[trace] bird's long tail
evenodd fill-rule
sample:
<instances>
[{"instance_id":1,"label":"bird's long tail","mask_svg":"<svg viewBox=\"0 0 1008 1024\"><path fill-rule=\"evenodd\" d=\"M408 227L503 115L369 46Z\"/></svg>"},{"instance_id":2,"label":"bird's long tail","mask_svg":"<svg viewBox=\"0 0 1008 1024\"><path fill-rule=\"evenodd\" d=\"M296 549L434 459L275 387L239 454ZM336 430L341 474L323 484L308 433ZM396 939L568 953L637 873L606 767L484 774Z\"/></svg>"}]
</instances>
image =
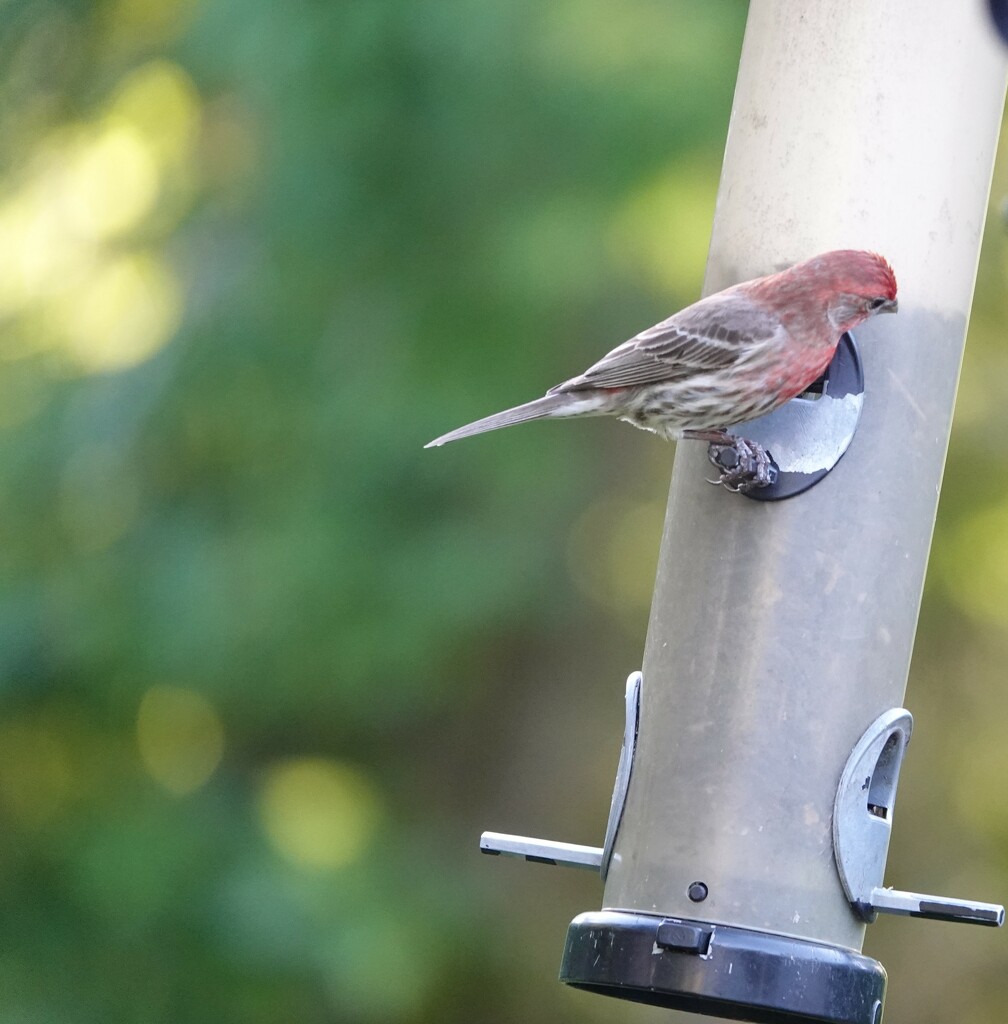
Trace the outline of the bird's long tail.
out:
<instances>
[{"instance_id":1,"label":"bird's long tail","mask_svg":"<svg viewBox=\"0 0 1008 1024\"><path fill-rule=\"evenodd\" d=\"M424 448L436 447L462 438L529 421L552 416L576 415L583 411L575 407L580 403L571 400L571 394L563 393L543 397L483 418L456 429L429 442Z\"/></svg>"}]
</instances>

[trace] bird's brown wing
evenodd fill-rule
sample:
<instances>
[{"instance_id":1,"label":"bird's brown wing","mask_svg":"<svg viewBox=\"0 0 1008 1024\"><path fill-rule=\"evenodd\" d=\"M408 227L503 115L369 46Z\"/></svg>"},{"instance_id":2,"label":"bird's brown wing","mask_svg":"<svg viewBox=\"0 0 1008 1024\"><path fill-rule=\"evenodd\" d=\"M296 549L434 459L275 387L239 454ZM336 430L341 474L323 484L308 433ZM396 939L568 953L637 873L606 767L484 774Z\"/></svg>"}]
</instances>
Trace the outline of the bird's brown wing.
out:
<instances>
[{"instance_id":1,"label":"bird's brown wing","mask_svg":"<svg viewBox=\"0 0 1008 1024\"><path fill-rule=\"evenodd\" d=\"M729 369L746 360L753 352L784 338L784 328L779 319L741 292L729 291L701 300L618 346L582 374L551 389L548 394L594 388L616 388L679 380L695 375Z\"/></svg>"}]
</instances>

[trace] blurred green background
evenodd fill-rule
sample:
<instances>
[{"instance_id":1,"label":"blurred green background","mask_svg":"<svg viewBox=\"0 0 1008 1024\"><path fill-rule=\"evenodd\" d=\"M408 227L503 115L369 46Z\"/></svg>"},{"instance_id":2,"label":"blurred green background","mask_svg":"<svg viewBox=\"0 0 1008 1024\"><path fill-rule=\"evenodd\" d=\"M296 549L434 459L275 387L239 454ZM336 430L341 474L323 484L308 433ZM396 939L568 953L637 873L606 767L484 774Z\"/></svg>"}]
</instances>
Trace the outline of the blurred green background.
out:
<instances>
[{"instance_id":1,"label":"blurred green background","mask_svg":"<svg viewBox=\"0 0 1008 1024\"><path fill-rule=\"evenodd\" d=\"M353 5L312 0L6 0L0 37L0 603L0 1019L6 1022L356 1022L659 1021L675 1015L570 991L554 980L568 920L601 900L597 878L478 856L482 828L600 843L621 735L623 680L640 660L673 448L602 421L505 432L486 442L423 453L426 440L469 419L538 394L626 336L697 297L746 12L744 2L381 0ZM1008 628L1008 345L1008 238L991 214L908 701L919 723L904 774L889 877L908 887L993 900L1008 898ZM866 949L890 970L889 1024L1003 1021L1008 992L1004 934L886 919L871 928ZM1008 153L998 167L992 209L1008 191Z\"/></svg>"}]
</instances>

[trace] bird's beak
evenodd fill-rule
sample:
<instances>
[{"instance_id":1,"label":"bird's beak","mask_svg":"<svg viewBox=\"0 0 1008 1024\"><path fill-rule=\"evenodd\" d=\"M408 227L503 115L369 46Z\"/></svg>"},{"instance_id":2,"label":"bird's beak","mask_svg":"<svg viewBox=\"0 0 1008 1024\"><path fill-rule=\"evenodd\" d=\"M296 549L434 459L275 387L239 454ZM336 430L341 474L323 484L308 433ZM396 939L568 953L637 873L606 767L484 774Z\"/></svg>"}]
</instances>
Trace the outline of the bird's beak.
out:
<instances>
[{"instance_id":1,"label":"bird's beak","mask_svg":"<svg viewBox=\"0 0 1008 1024\"><path fill-rule=\"evenodd\" d=\"M878 312L883 313L894 313L898 312L898 300L896 298L887 301L879 307Z\"/></svg>"}]
</instances>

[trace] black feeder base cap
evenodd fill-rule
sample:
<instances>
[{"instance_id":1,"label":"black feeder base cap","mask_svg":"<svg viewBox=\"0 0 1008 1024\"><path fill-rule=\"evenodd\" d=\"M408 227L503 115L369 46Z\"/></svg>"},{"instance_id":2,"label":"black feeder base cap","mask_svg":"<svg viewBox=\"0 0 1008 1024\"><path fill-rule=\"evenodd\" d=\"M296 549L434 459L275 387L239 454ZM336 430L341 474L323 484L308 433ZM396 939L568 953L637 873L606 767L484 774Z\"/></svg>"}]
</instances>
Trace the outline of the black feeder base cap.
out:
<instances>
[{"instance_id":1,"label":"black feeder base cap","mask_svg":"<svg viewBox=\"0 0 1008 1024\"><path fill-rule=\"evenodd\" d=\"M579 914L569 926L559 980L581 989L663 1007L760 1024L799 1024L803 1022L828 1022L832 1024L881 1024L887 976L881 963L846 949L791 937L717 924L616 911Z\"/></svg>"}]
</instances>

